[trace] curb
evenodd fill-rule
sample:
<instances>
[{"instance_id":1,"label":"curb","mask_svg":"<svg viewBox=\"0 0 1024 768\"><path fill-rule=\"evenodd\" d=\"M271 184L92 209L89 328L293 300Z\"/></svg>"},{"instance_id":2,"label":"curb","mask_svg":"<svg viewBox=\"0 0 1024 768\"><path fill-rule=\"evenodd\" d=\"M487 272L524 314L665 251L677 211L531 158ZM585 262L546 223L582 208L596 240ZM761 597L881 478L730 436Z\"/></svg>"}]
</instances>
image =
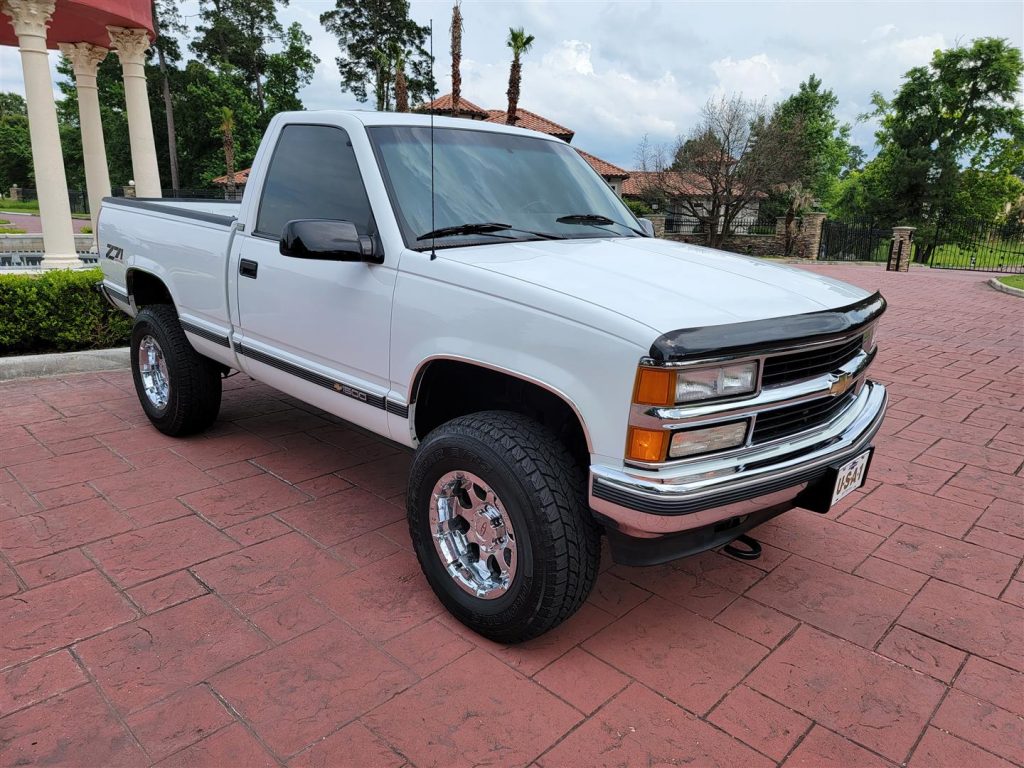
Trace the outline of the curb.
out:
<instances>
[{"instance_id":1,"label":"curb","mask_svg":"<svg viewBox=\"0 0 1024 768\"><path fill-rule=\"evenodd\" d=\"M130 365L129 347L75 352L5 357L0 357L0 381L75 373L114 370L126 368Z\"/></svg>"},{"instance_id":2,"label":"curb","mask_svg":"<svg viewBox=\"0 0 1024 768\"><path fill-rule=\"evenodd\" d=\"M1024 290L1009 286L1003 283L997 278L990 278L987 282L989 286L998 291L1012 295L1017 297L1024 298Z\"/></svg>"}]
</instances>

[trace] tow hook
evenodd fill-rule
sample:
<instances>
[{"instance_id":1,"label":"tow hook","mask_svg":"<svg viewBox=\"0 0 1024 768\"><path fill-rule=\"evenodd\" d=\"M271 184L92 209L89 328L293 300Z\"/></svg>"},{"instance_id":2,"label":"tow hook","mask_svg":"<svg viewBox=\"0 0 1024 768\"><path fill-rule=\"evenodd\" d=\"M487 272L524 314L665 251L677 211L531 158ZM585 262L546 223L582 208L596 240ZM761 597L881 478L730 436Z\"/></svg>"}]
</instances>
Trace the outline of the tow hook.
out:
<instances>
[{"instance_id":1,"label":"tow hook","mask_svg":"<svg viewBox=\"0 0 1024 768\"><path fill-rule=\"evenodd\" d=\"M724 552L736 558L743 560L755 560L761 557L762 551L762 547L760 543L748 535L741 534L729 544L723 547ZM739 548L734 546L737 542L742 543L747 548Z\"/></svg>"}]
</instances>

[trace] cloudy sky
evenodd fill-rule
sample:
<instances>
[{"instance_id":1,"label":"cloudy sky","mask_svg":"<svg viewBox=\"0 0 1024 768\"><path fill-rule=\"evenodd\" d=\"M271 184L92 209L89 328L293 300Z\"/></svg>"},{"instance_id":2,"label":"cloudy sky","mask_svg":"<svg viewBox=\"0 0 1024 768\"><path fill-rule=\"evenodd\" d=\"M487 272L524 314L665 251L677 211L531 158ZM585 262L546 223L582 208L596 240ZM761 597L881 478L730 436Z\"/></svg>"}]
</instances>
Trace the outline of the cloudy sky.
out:
<instances>
[{"instance_id":1,"label":"cloudy sky","mask_svg":"<svg viewBox=\"0 0 1024 768\"><path fill-rule=\"evenodd\" d=\"M812 71L839 95L841 119L854 123L853 139L873 154L873 125L855 121L867 109L873 89L890 95L908 68L927 63L934 50L982 36L1002 36L1024 46L1024 4L1017 0L1002 2L843 2L823 0L812 2L591 2L587 0L523 0L512 2L462 0L465 23L462 76L464 97L485 108L505 107L509 52L504 43L510 26L522 26L537 39L525 60L521 104L577 131L573 143L623 167L632 168L637 142L646 133L656 142L666 142L688 130L702 104L711 96L736 92L774 102L791 93ZM299 21L313 38L312 47L321 60L314 79L301 95L308 109L362 107L349 94L341 92L335 61L339 45L319 24L319 14L333 6L332 0L293 0L281 13L282 22ZM411 15L423 25L434 19L436 71L440 92L450 91L449 27L451 0L412 0ZM0 51L0 90L23 90L14 49ZM199 0L186 0L180 5L187 21L194 24Z\"/></svg>"}]
</instances>

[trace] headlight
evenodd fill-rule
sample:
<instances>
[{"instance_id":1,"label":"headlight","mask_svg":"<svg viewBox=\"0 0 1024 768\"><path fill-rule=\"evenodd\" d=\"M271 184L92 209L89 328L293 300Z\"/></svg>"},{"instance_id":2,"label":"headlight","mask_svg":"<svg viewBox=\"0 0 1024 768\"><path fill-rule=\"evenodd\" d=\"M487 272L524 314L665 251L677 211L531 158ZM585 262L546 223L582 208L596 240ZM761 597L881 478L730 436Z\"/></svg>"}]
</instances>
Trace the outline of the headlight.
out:
<instances>
[{"instance_id":1,"label":"headlight","mask_svg":"<svg viewBox=\"0 0 1024 768\"><path fill-rule=\"evenodd\" d=\"M757 385L758 362L749 362L680 369L664 368L639 368L634 401L639 404L667 406L735 396L755 392Z\"/></svg>"},{"instance_id":2,"label":"headlight","mask_svg":"<svg viewBox=\"0 0 1024 768\"><path fill-rule=\"evenodd\" d=\"M744 445L749 424L749 420L726 424L674 432L671 439L669 453L669 458L677 458L720 451Z\"/></svg>"}]
</instances>

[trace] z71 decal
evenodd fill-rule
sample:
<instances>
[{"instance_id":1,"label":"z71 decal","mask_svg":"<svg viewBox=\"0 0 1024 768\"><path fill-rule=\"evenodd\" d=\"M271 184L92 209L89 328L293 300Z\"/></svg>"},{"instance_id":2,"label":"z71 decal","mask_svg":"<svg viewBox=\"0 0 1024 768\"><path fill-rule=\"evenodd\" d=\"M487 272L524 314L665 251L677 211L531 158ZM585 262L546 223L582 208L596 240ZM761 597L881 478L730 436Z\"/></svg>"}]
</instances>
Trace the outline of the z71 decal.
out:
<instances>
[{"instance_id":1,"label":"z71 decal","mask_svg":"<svg viewBox=\"0 0 1024 768\"><path fill-rule=\"evenodd\" d=\"M106 245L107 249L105 254L105 258L117 261L123 261L123 248L107 243Z\"/></svg>"}]
</instances>

